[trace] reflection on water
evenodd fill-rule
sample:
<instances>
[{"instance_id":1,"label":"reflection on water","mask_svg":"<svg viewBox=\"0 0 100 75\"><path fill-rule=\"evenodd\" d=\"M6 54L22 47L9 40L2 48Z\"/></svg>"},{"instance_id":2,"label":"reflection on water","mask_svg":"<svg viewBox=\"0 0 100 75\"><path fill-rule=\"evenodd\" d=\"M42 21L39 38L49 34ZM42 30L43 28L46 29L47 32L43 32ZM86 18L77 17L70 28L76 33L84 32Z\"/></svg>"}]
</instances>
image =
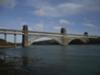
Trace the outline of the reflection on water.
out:
<instances>
[{"instance_id":1,"label":"reflection on water","mask_svg":"<svg viewBox=\"0 0 100 75\"><path fill-rule=\"evenodd\" d=\"M2 52L11 57L17 57L15 58L21 61L17 61L17 65L19 63L21 63L20 67L24 70L26 70L30 72L30 74L39 75L52 75L50 74L55 75L100 75L100 46L98 45L89 45L83 46L85 45L80 45L74 46L76 45L73 45L65 47L63 46L32 46L28 48L20 48L12 49L14 48L8 49L6 49L2 50L1 48L0 52Z\"/></svg>"}]
</instances>

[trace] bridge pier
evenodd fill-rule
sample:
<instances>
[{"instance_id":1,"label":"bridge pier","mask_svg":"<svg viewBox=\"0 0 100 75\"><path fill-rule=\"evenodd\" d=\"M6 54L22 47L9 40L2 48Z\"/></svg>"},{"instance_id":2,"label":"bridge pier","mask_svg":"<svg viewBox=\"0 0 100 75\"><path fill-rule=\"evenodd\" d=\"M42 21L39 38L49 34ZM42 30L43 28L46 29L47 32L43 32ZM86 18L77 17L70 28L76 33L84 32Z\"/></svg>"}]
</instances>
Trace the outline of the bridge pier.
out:
<instances>
[{"instance_id":1,"label":"bridge pier","mask_svg":"<svg viewBox=\"0 0 100 75\"><path fill-rule=\"evenodd\" d=\"M4 40L7 41L7 35L8 34L4 33Z\"/></svg>"},{"instance_id":2,"label":"bridge pier","mask_svg":"<svg viewBox=\"0 0 100 75\"><path fill-rule=\"evenodd\" d=\"M22 40L22 46L24 47L28 47L28 27L29 26L25 25L23 27L22 33L23 31Z\"/></svg>"},{"instance_id":3,"label":"bridge pier","mask_svg":"<svg viewBox=\"0 0 100 75\"><path fill-rule=\"evenodd\" d=\"M16 34L14 34L14 45L16 48Z\"/></svg>"},{"instance_id":4,"label":"bridge pier","mask_svg":"<svg viewBox=\"0 0 100 75\"><path fill-rule=\"evenodd\" d=\"M62 44L64 47L67 43L66 42L66 29L62 27L60 32L63 36L61 38Z\"/></svg>"}]
</instances>

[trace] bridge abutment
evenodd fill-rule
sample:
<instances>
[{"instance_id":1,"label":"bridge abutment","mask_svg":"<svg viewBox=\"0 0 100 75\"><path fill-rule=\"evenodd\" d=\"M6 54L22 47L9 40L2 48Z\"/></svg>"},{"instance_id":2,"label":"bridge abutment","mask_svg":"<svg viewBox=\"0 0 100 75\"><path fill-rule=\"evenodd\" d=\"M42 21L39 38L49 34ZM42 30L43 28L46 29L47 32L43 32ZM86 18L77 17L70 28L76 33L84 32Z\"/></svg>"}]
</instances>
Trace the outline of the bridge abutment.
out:
<instances>
[{"instance_id":1,"label":"bridge abutment","mask_svg":"<svg viewBox=\"0 0 100 75\"><path fill-rule=\"evenodd\" d=\"M25 25L24 24L23 28L22 32L23 30L22 41L22 46L24 47L28 47L28 27L29 26Z\"/></svg>"}]
</instances>

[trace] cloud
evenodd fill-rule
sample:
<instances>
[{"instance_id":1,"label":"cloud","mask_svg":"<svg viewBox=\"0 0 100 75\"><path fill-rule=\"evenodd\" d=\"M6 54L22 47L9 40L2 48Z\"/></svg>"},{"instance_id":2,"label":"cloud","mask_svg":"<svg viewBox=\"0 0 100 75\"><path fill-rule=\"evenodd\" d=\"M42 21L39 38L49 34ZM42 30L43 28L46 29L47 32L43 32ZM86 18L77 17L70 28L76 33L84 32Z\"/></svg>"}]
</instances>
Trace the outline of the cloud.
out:
<instances>
[{"instance_id":1,"label":"cloud","mask_svg":"<svg viewBox=\"0 0 100 75\"><path fill-rule=\"evenodd\" d=\"M46 14L43 9L39 9L33 12L35 13L35 14L39 16L45 16Z\"/></svg>"},{"instance_id":2,"label":"cloud","mask_svg":"<svg viewBox=\"0 0 100 75\"><path fill-rule=\"evenodd\" d=\"M100 4L98 5L94 5L90 4L92 5L87 5L87 6L86 10L89 11L100 11Z\"/></svg>"},{"instance_id":3,"label":"cloud","mask_svg":"<svg viewBox=\"0 0 100 75\"><path fill-rule=\"evenodd\" d=\"M54 26L53 29L55 32L60 32L60 30L62 26Z\"/></svg>"},{"instance_id":4,"label":"cloud","mask_svg":"<svg viewBox=\"0 0 100 75\"><path fill-rule=\"evenodd\" d=\"M61 16L60 12L58 12L58 9L54 7L50 6L45 6L47 7L41 7L35 10L34 13L35 14L38 16L43 16L52 17L56 17Z\"/></svg>"},{"instance_id":5,"label":"cloud","mask_svg":"<svg viewBox=\"0 0 100 75\"><path fill-rule=\"evenodd\" d=\"M71 25L71 22L67 20L63 19L60 19L59 21L60 25Z\"/></svg>"},{"instance_id":6,"label":"cloud","mask_svg":"<svg viewBox=\"0 0 100 75\"><path fill-rule=\"evenodd\" d=\"M33 8L34 8L32 12L34 14L38 16L54 17L62 17L71 15L75 15L85 12L83 13L90 11L100 11L100 1L98 0L82 0L84 1L77 0L73 0L69 1L65 0L66 1L60 1L60 0L57 2L56 2L52 0L43 0L45 1L41 0L26 0L28 5L32 7Z\"/></svg>"},{"instance_id":7,"label":"cloud","mask_svg":"<svg viewBox=\"0 0 100 75\"><path fill-rule=\"evenodd\" d=\"M89 33L90 34L94 35L95 34L99 35L100 29L100 27L94 24L88 23L83 25L87 27L85 28Z\"/></svg>"},{"instance_id":8,"label":"cloud","mask_svg":"<svg viewBox=\"0 0 100 75\"><path fill-rule=\"evenodd\" d=\"M49 4L48 0L24 0L25 5L28 6L38 8L48 6Z\"/></svg>"},{"instance_id":9,"label":"cloud","mask_svg":"<svg viewBox=\"0 0 100 75\"><path fill-rule=\"evenodd\" d=\"M7 27L3 26L0 26L0 29L5 29Z\"/></svg>"},{"instance_id":10,"label":"cloud","mask_svg":"<svg viewBox=\"0 0 100 75\"><path fill-rule=\"evenodd\" d=\"M85 0L83 3L85 7L84 6L84 10L89 11L100 11L100 0L87 0L89 1Z\"/></svg>"},{"instance_id":11,"label":"cloud","mask_svg":"<svg viewBox=\"0 0 100 75\"><path fill-rule=\"evenodd\" d=\"M69 20L64 19L60 19L59 21L59 25L54 26L53 29L54 31L59 32L60 32L61 28L64 27L64 28L68 28L72 27L73 23L74 22L70 22Z\"/></svg>"},{"instance_id":12,"label":"cloud","mask_svg":"<svg viewBox=\"0 0 100 75\"><path fill-rule=\"evenodd\" d=\"M73 14L80 11L82 9L83 5L82 4L72 3L64 3L59 5L58 4L58 8L60 11L61 9L63 13L69 14Z\"/></svg>"},{"instance_id":13,"label":"cloud","mask_svg":"<svg viewBox=\"0 0 100 75\"><path fill-rule=\"evenodd\" d=\"M43 6L38 8L33 12L37 15L40 16L44 16L55 17L59 17L68 15L72 15L78 13L79 13L83 6L83 5L72 3L65 3L57 5L53 6L49 5L47 6Z\"/></svg>"},{"instance_id":14,"label":"cloud","mask_svg":"<svg viewBox=\"0 0 100 75\"><path fill-rule=\"evenodd\" d=\"M85 24L84 25L91 28L95 28L97 27L93 24L89 23Z\"/></svg>"},{"instance_id":15,"label":"cloud","mask_svg":"<svg viewBox=\"0 0 100 75\"><path fill-rule=\"evenodd\" d=\"M16 0L0 0L0 6L6 8L14 8L16 5Z\"/></svg>"},{"instance_id":16,"label":"cloud","mask_svg":"<svg viewBox=\"0 0 100 75\"><path fill-rule=\"evenodd\" d=\"M37 24L33 27L34 32L35 31L44 31L44 24L40 23L39 23Z\"/></svg>"},{"instance_id":17,"label":"cloud","mask_svg":"<svg viewBox=\"0 0 100 75\"><path fill-rule=\"evenodd\" d=\"M88 23L84 24L84 27L85 25L87 29L92 31L96 32L100 31L100 27L94 24Z\"/></svg>"}]
</instances>

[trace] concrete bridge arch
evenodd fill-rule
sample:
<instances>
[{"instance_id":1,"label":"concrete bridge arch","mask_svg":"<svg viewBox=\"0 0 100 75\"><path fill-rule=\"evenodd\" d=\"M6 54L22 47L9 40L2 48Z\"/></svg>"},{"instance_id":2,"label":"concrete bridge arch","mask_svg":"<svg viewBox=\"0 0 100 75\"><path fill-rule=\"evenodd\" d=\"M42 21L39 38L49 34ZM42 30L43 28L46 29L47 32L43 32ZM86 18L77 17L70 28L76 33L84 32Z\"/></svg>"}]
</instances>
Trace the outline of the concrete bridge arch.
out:
<instances>
[{"instance_id":1,"label":"concrete bridge arch","mask_svg":"<svg viewBox=\"0 0 100 75\"><path fill-rule=\"evenodd\" d=\"M74 41L77 40L78 40L82 43L85 44L90 40L88 38L84 37L75 37L77 38L73 37L75 38L69 38L69 41L68 39L67 44L69 44Z\"/></svg>"},{"instance_id":2,"label":"concrete bridge arch","mask_svg":"<svg viewBox=\"0 0 100 75\"><path fill-rule=\"evenodd\" d=\"M43 38L48 38L48 40L53 40L60 44L61 46L63 44L61 40L61 37L54 37L50 36L52 37L39 36L33 36L33 37L29 39L29 45L32 45L32 43L37 42L35 41ZM44 39L44 41L45 41L45 40Z\"/></svg>"},{"instance_id":3,"label":"concrete bridge arch","mask_svg":"<svg viewBox=\"0 0 100 75\"><path fill-rule=\"evenodd\" d=\"M87 43L89 39L84 37L79 37L81 38L77 37L68 37L64 36L66 37L63 37L59 36L61 37L53 36L47 36L49 37L43 36L34 36L30 38L29 41L29 45L30 45L36 41L34 40L37 40L43 38L47 38L51 40L54 40L61 45L67 45L71 43L72 41L76 40L80 40L83 44Z\"/></svg>"}]
</instances>

